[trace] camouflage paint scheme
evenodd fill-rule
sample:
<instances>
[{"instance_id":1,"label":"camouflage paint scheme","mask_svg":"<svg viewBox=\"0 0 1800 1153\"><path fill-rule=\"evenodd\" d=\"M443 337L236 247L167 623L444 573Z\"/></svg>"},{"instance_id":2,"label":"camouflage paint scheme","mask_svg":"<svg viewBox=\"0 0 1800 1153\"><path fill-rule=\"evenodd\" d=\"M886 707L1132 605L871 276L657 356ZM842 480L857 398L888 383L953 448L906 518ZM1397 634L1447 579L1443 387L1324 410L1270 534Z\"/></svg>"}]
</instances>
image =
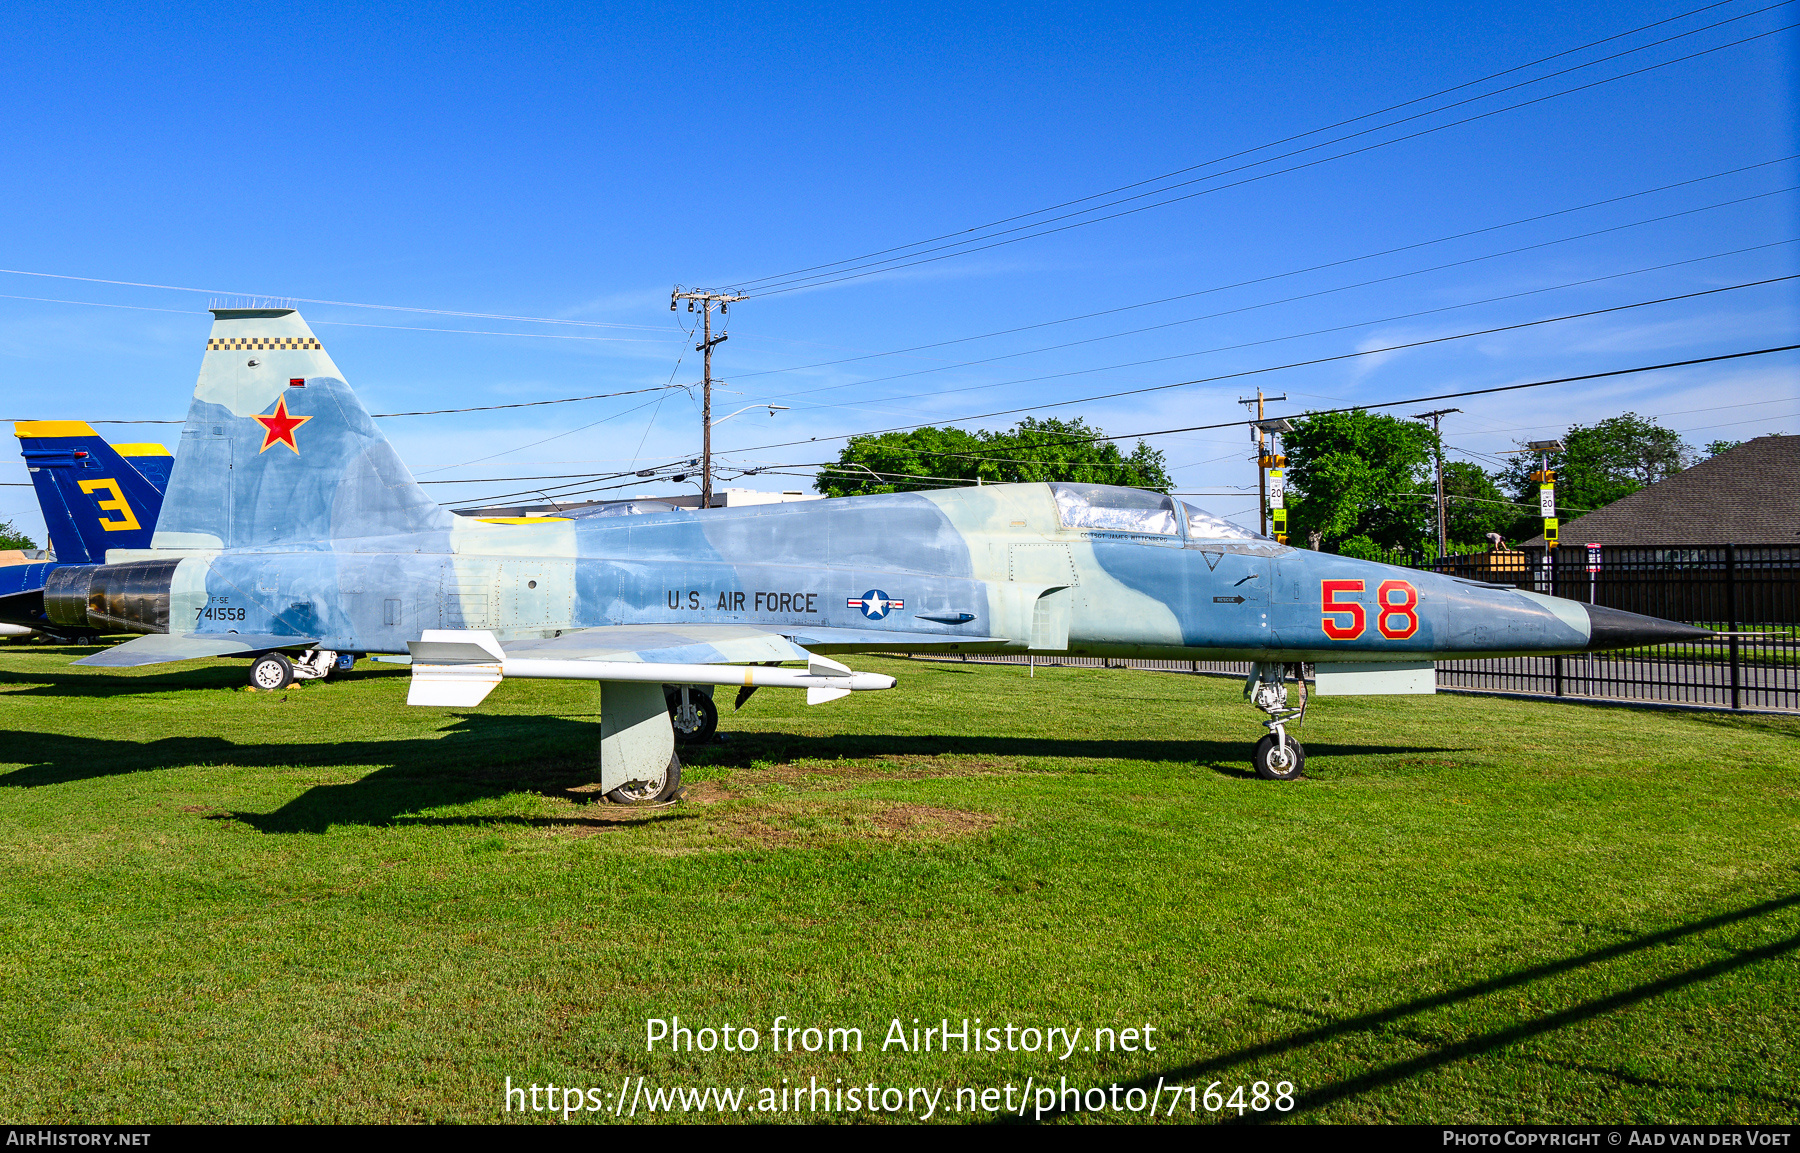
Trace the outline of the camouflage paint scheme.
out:
<instances>
[{"instance_id":1,"label":"camouflage paint scheme","mask_svg":"<svg viewBox=\"0 0 1800 1153\"><path fill-rule=\"evenodd\" d=\"M1593 645L1640 644L1663 623L1522 591L1287 547L1138 490L1022 484L605 518L494 524L451 515L417 485L301 317L290 309L218 310L154 537L148 550L112 550L108 562L174 561L165 636L141 638L81 663L118 666L199 655L312 646L345 653L406 653L426 630L486 630L514 655L705 664L805 659L807 652L980 650L1121 657L1294 662L1417 662L1481 654L1581 652ZM1106 527L1135 517L1164 532Z\"/></svg>"}]
</instances>

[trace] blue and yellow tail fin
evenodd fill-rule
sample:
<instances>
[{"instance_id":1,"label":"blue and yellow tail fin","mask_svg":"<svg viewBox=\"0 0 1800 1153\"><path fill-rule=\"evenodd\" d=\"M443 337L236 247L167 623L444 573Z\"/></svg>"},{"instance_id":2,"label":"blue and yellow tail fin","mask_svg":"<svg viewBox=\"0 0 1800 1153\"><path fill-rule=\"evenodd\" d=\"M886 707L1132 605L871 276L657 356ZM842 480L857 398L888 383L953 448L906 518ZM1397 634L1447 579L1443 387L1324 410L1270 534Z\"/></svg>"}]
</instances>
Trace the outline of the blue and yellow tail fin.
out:
<instances>
[{"instance_id":1,"label":"blue and yellow tail fin","mask_svg":"<svg viewBox=\"0 0 1800 1153\"><path fill-rule=\"evenodd\" d=\"M112 444L113 450L126 459L161 493L167 490L172 470L174 457L171 451L160 443Z\"/></svg>"},{"instance_id":2,"label":"blue and yellow tail fin","mask_svg":"<svg viewBox=\"0 0 1800 1153\"><path fill-rule=\"evenodd\" d=\"M167 448L159 444L110 445L83 421L18 421L14 425L47 526L50 545L61 563L103 563L108 549L148 547L157 524L173 460Z\"/></svg>"}]
</instances>

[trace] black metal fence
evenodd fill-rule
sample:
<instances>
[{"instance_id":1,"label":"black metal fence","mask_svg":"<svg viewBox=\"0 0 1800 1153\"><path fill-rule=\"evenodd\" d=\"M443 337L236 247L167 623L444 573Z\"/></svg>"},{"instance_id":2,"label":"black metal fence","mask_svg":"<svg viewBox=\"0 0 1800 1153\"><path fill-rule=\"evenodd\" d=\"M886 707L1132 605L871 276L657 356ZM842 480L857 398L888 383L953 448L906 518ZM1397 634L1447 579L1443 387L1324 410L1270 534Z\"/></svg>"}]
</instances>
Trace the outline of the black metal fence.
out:
<instances>
[{"instance_id":1,"label":"black metal fence","mask_svg":"<svg viewBox=\"0 0 1800 1153\"><path fill-rule=\"evenodd\" d=\"M1494 658L1438 662L1439 687L1574 698L1652 701L1753 709L1800 710L1800 544L1706 545L1666 547L1608 546L1592 549L1576 543L1547 552L1544 548L1450 556L1437 560L1397 553L1375 559L1706 627L1722 635L1714 639L1576 656ZM1246 676L1250 666L1236 662L1134 661L1070 658L1036 658L1043 665L1124 666L1219 675ZM969 660L1026 664L1025 657L969 656Z\"/></svg>"},{"instance_id":2,"label":"black metal fence","mask_svg":"<svg viewBox=\"0 0 1800 1153\"><path fill-rule=\"evenodd\" d=\"M1589 546L1572 542L1552 551L1542 548L1452 556L1416 566L1466 578L1504 584L1615 609L1703 626L1722 634L1716 639L1586 655L1440 662L1439 685L1564 696L1653 700L1750 708L1800 709L1800 545Z\"/></svg>"}]
</instances>

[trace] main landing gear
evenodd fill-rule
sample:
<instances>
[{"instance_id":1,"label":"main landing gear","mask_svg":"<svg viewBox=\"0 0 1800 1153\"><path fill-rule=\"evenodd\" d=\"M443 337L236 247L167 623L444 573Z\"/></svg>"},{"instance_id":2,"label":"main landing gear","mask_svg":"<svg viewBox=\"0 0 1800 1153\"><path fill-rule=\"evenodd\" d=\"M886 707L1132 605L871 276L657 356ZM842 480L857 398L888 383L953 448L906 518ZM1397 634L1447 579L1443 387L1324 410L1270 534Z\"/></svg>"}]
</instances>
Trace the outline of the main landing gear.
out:
<instances>
[{"instance_id":1,"label":"main landing gear","mask_svg":"<svg viewBox=\"0 0 1800 1153\"><path fill-rule=\"evenodd\" d=\"M686 685L664 685L664 692L677 744L702 744L711 740L716 732L719 718L718 709L712 698L710 686Z\"/></svg>"},{"instance_id":2,"label":"main landing gear","mask_svg":"<svg viewBox=\"0 0 1800 1153\"><path fill-rule=\"evenodd\" d=\"M248 678L251 687L265 691L272 691L287 687L297 680L324 679L338 664L338 655L335 651L314 649L304 653L292 661L281 652L270 652L256 658L250 667Z\"/></svg>"},{"instance_id":3,"label":"main landing gear","mask_svg":"<svg viewBox=\"0 0 1800 1153\"><path fill-rule=\"evenodd\" d=\"M1305 762L1305 752L1301 744L1286 732L1286 723L1303 723L1307 700L1304 671L1299 664L1257 663L1245 681L1244 696L1271 718L1263 724L1270 732L1256 744L1251 758L1257 777L1267 780L1291 781L1301 778ZM1297 708L1289 707L1288 679L1291 669L1294 680L1298 683L1300 702Z\"/></svg>"}]
</instances>

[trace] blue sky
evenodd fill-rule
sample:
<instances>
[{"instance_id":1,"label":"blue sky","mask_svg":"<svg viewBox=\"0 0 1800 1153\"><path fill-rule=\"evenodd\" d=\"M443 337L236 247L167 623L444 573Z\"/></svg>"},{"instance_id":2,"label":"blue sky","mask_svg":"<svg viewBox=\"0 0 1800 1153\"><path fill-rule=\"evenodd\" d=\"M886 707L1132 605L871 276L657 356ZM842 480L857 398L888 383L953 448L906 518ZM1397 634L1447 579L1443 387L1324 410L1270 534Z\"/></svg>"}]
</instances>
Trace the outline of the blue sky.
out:
<instances>
[{"instance_id":1,"label":"blue sky","mask_svg":"<svg viewBox=\"0 0 1800 1153\"><path fill-rule=\"evenodd\" d=\"M1794 126L1795 4L1689 2L1615 5L968 5L874 9L667 5L575 12L553 7L11 6L0 60L0 418L180 420L217 295L351 302L300 306L373 412L512 403L696 382L700 367L669 287L739 283L964 230L1254 149L1248 156L1188 174L1184 200L911 268L742 302L716 361L721 412L764 401L792 406L775 417L749 412L716 429L726 484L802 489L847 433L1028 407L1127 433L1234 420L1258 381L1292 412L1683 360L1792 342L1794 281L1232 380L1071 404L1058 402L1332 356L1792 275L1800 162ZM573 404L383 421L413 471L447 502L530 489L506 477L618 472L682 459L699 449L697 398L679 390ZM1800 429L1800 359L1794 353L1459 401L1445 440L1469 460L1627 410L1660 417L1695 443ZM1225 430L1158 436L1181 489L1226 516L1255 508L1246 434ZM1667 24L1273 150L1265 146L1677 15ZM0 517L41 534L41 520L17 462L0 469ZM100 425L114 439L176 441L173 425ZM1268 158L1422 112L1421 117L1279 162Z\"/></svg>"}]
</instances>

